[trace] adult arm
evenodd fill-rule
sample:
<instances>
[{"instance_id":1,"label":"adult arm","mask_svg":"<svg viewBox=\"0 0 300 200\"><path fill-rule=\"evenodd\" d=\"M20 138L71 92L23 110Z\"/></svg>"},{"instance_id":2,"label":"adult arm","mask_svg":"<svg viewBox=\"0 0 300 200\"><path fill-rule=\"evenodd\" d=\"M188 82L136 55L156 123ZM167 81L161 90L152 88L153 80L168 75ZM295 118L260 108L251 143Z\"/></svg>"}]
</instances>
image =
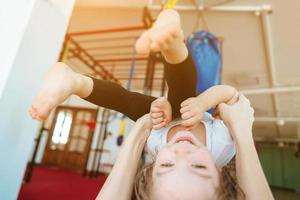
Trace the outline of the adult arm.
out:
<instances>
[{"instance_id":1,"label":"adult arm","mask_svg":"<svg viewBox=\"0 0 300 200\"><path fill-rule=\"evenodd\" d=\"M250 104L249 100L245 96L241 95L238 102L233 105L221 104L219 107L220 111L220 115L225 124L229 129L235 142L237 151L236 156L236 160L237 180L239 185L242 189L244 193L247 200L270 200L274 198L263 171L255 148L252 131L252 127L254 119L254 111Z\"/></svg>"},{"instance_id":2,"label":"adult arm","mask_svg":"<svg viewBox=\"0 0 300 200\"><path fill-rule=\"evenodd\" d=\"M96 199L99 200L130 200L131 198L135 177L144 147L145 144L150 132L151 126L151 121L149 115L145 115L140 119L136 122L129 135L126 139L120 150L120 152L112 170L107 179Z\"/></svg>"}]
</instances>

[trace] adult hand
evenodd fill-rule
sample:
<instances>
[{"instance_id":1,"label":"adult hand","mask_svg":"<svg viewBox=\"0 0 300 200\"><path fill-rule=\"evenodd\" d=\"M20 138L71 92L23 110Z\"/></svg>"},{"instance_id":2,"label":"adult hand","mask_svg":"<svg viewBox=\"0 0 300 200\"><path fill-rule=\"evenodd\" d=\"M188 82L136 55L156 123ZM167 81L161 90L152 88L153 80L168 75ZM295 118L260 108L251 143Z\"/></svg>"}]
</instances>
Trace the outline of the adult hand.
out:
<instances>
[{"instance_id":1,"label":"adult hand","mask_svg":"<svg viewBox=\"0 0 300 200\"><path fill-rule=\"evenodd\" d=\"M250 102L245 96L241 94L239 97L239 101L232 105L228 105L224 103L220 104L218 107L220 114L220 116L223 121L228 128L229 128L233 138L236 139L245 138L249 138L253 139L252 134L252 128L254 120L254 109L250 106Z\"/></svg>"}]
</instances>

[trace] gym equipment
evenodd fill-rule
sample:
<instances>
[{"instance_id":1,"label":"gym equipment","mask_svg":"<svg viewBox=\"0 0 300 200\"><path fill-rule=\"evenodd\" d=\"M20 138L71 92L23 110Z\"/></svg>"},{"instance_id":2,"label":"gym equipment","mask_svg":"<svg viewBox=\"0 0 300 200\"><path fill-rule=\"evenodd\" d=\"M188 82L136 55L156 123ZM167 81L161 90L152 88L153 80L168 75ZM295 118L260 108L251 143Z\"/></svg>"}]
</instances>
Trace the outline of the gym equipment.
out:
<instances>
[{"instance_id":1,"label":"gym equipment","mask_svg":"<svg viewBox=\"0 0 300 200\"><path fill-rule=\"evenodd\" d=\"M107 132L107 127L109 120L110 113L108 109L103 109L101 115L102 113L101 121L98 123L100 123L100 127L96 143L96 148L90 149L89 155L90 157L92 150L94 153L92 159L92 170L90 174L89 175L90 178L96 177L98 176L99 168L101 162L102 152L104 144L104 142ZM83 175L85 176L87 173L86 167ZM99 109L98 107L97 113L99 113ZM95 133L94 136L93 138L95 138Z\"/></svg>"},{"instance_id":2,"label":"gym equipment","mask_svg":"<svg viewBox=\"0 0 300 200\"><path fill-rule=\"evenodd\" d=\"M120 125L120 126L118 134L119 135L117 139L117 145L120 146L122 145L124 138L124 136L126 128L126 120L125 120L126 118L124 114L121 120Z\"/></svg>"},{"instance_id":3,"label":"gym equipment","mask_svg":"<svg viewBox=\"0 0 300 200\"><path fill-rule=\"evenodd\" d=\"M24 178L24 182L26 183L30 183L33 171L36 164L35 162L36 158L40 143L42 136L44 131L48 131L47 127L46 129L45 126L45 122L42 122L39 130L37 138L35 139L36 143L34 149L34 150L31 161L28 164L28 168L26 172L26 174Z\"/></svg>"},{"instance_id":4,"label":"gym equipment","mask_svg":"<svg viewBox=\"0 0 300 200\"><path fill-rule=\"evenodd\" d=\"M210 87L217 85L221 83L222 61L222 54L221 50L222 48L222 44L219 39L209 32L205 31L201 31L193 34L189 36L186 43L195 64L197 71L197 77L198 77L196 89L197 93L201 93Z\"/></svg>"},{"instance_id":5,"label":"gym equipment","mask_svg":"<svg viewBox=\"0 0 300 200\"><path fill-rule=\"evenodd\" d=\"M196 92L199 94L211 87L217 85L221 83L222 61L222 45L221 41L210 32L206 31L201 31L195 33L188 37L186 42L187 46L195 64L197 72L197 81ZM215 109L211 109L207 112L213 113Z\"/></svg>"},{"instance_id":6,"label":"gym equipment","mask_svg":"<svg viewBox=\"0 0 300 200\"><path fill-rule=\"evenodd\" d=\"M179 0L169 0L166 4L165 2L164 8L167 9L171 9L175 7L177 5L178 1Z\"/></svg>"},{"instance_id":7,"label":"gym equipment","mask_svg":"<svg viewBox=\"0 0 300 200\"><path fill-rule=\"evenodd\" d=\"M123 113L122 119L121 117L120 127L117 140L117 145L120 146L122 145L124 138L126 127L126 117ZM127 84L127 90L131 91L131 85L134 73L135 67L135 62L136 56L135 47L133 50L133 55L130 69L129 76Z\"/></svg>"}]
</instances>

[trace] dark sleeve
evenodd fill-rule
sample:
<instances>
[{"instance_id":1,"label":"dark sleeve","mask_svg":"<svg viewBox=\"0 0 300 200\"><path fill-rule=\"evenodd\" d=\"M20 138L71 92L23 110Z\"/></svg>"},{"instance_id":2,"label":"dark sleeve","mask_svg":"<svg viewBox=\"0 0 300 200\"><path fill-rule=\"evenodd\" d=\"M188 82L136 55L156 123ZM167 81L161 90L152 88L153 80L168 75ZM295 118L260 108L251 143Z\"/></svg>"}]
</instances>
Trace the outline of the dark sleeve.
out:
<instances>
[{"instance_id":1,"label":"dark sleeve","mask_svg":"<svg viewBox=\"0 0 300 200\"><path fill-rule=\"evenodd\" d=\"M115 83L108 81L92 78L94 84L92 93L84 100L86 100L99 106L114 110L120 112L124 114L131 119L135 121L142 116L149 113L151 104L156 98L151 96L149 96L134 92L130 92L121 86Z\"/></svg>"},{"instance_id":2,"label":"dark sleeve","mask_svg":"<svg viewBox=\"0 0 300 200\"><path fill-rule=\"evenodd\" d=\"M196 70L195 65L191 56L189 54L188 57L182 63L176 64L171 64L164 61L165 71L165 78L169 89L168 92L168 99L172 107L173 113L173 119L181 117L180 110L181 106L180 105L183 101L191 97L195 97L197 94L196 95L197 74Z\"/></svg>"}]
</instances>

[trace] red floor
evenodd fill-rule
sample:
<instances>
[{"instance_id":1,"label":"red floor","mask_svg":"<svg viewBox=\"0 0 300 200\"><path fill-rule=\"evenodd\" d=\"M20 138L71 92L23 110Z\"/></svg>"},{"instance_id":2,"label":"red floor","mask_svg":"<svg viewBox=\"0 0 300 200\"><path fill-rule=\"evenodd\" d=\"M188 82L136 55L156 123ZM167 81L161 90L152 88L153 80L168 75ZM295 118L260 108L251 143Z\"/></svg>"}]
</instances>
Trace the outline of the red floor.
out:
<instances>
[{"instance_id":1,"label":"red floor","mask_svg":"<svg viewBox=\"0 0 300 200\"><path fill-rule=\"evenodd\" d=\"M97 195L105 180L105 177L102 176L97 179L92 179L86 178L77 173L59 169L55 169L43 167L35 167L31 181L29 184L23 184L20 192L18 200L70 200L90 200L94 199Z\"/></svg>"}]
</instances>

